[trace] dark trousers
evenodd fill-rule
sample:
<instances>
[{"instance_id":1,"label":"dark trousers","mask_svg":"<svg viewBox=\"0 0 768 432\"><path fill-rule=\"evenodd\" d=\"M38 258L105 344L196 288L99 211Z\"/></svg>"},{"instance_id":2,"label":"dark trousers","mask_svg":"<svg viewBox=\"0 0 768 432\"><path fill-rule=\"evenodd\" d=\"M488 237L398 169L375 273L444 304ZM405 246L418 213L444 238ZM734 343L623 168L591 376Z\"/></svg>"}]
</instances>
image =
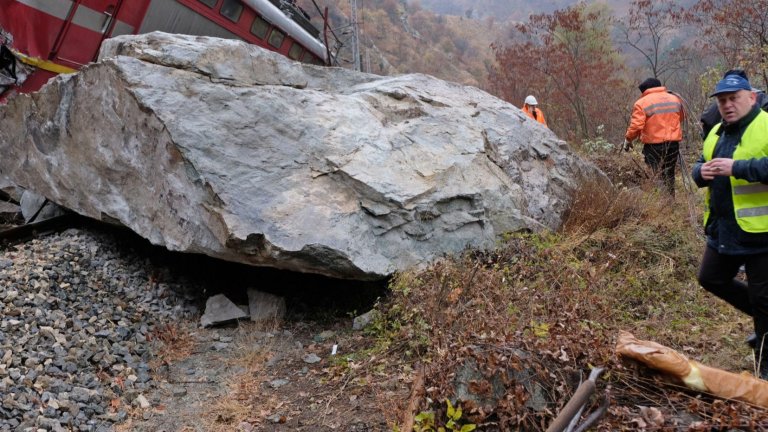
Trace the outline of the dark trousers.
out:
<instances>
[{"instance_id":1,"label":"dark trousers","mask_svg":"<svg viewBox=\"0 0 768 432\"><path fill-rule=\"evenodd\" d=\"M669 194L674 196L675 182L675 168L679 153L679 142L670 141L658 144L645 144L643 148L643 153L645 162L652 170L655 178L661 179Z\"/></svg>"},{"instance_id":2,"label":"dark trousers","mask_svg":"<svg viewBox=\"0 0 768 432\"><path fill-rule=\"evenodd\" d=\"M703 288L732 305L739 310L753 317L755 332L758 338L756 352L760 354L761 340L765 343L762 354L763 364L768 366L768 253L749 255L727 255L721 254L711 247L706 247L702 260L698 278L699 282ZM741 265L745 266L747 278L747 283L734 279L738 272Z\"/></svg>"}]
</instances>

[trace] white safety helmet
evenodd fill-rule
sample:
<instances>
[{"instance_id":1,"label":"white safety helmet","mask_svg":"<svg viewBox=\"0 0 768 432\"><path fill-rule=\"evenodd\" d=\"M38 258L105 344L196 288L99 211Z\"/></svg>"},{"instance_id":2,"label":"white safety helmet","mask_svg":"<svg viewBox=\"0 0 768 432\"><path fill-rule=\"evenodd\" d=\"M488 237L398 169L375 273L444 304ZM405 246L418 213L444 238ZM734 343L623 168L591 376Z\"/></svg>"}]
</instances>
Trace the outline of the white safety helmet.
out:
<instances>
[{"instance_id":1,"label":"white safety helmet","mask_svg":"<svg viewBox=\"0 0 768 432\"><path fill-rule=\"evenodd\" d=\"M530 95L525 98L525 104L532 106L534 106L538 104L536 98L532 95Z\"/></svg>"}]
</instances>

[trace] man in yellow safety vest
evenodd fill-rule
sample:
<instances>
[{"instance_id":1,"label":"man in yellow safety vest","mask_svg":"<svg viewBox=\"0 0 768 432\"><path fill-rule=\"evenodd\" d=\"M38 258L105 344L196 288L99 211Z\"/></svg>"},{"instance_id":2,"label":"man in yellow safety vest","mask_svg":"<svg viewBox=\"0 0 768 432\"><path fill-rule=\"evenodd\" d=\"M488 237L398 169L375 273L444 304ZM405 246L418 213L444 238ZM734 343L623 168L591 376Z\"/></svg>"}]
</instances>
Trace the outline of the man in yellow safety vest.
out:
<instances>
[{"instance_id":1,"label":"man in yellow safety vest","mask_svg":"<svg viewBox=\"0 0 768 432\"><path fill-rule=\"evenodd\" d=\"M701 286L753 318L755 331L754 348L761 378L768 379L768 114L756 105L756 96L747 78L741 75L727 75L719 82L710 97L715 97L723 121L710 130L704 142L702 156L692 169L693 179L699 187L706 188L704 225L707 239L698 277ZM734 278L743 264L748 281L744 283Z\"/></svg>"}]
</instances>

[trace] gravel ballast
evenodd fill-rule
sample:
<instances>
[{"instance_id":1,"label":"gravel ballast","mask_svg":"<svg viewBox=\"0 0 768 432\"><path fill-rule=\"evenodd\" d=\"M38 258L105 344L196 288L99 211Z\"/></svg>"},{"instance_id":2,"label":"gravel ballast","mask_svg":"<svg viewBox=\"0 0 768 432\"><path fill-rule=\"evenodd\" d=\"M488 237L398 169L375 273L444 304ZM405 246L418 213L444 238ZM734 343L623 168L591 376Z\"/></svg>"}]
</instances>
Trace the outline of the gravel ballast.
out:
<instances>
[{"instance_id":1,"label":"gravel ballast","mask_svg":"<svg viewBox=\"0 0 768 432\"><path fill-rule=\"evenodd\" d=\"M120 237L96 230L71 229L0 249L0 431L52 430L108 431L126 418L131 407L138 407L155 386L150 362L154 331L158 326L198 314L194 304L196 288L188 283L163 283L148 259L132 252L121 243Z\"/></svg>"}]
</instances>

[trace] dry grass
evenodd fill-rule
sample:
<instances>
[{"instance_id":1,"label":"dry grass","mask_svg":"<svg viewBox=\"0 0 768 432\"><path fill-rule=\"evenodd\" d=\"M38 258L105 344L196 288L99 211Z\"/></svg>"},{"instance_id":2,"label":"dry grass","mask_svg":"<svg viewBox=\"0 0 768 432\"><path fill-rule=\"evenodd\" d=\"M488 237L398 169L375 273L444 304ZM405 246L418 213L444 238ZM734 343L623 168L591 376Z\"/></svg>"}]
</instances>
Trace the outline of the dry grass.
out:
<instances>
[{"instance_id":1,"label":"dry grass","mask_svg":"<svg viewBox=\"0 0 768 432\"><path fill-rule=\"evenodd\" d=\"M479 430L544 430L592 366L605 366L609 370L600 382L600 393L611 387L611 408L597 430L635 430L641 406L658 408L668 422L662 430L707 430L768 422L767 411L694 393L667 382L650 370L624 363L614 355L615 338L620 329L631 331L638 337L665 344L709 365L736 371L751 369L743 339L751 325L749 320L696 285L695 276L704 242L699 226L699 197L678 184L678 196L672 199L659 192L653 179L646 179L629 186L609 187L595 180L585 180L576 194L563 229L556 233L510 234L495 251L472 251L439 261L424 270L401 273L392 280L391 295L377 307L382 313L344 362L329 366L323 373L325 393L315 395L321 425L331 416L331 406L344 410L337 399L351 390L372 394L390 426L407 424L418 411L435 410L438 422L445 422L445 398L454 398L457 373L471 358L482 377L473 382L473 392L488 395L496 378L504 382L504 393L490 405L463 401L464 419L481 426ZM260 329L245 324L236 338L238 356L228 361L244 371L232 377L229 391L201 415L207 431L234 430L242 420L263 428L264 418L282 404L297 401L279 400L262 389L270 353L279 350L256 337ZM523 384L508 374L509 370L526 371L540 384L549 401L547 408L535 410L528 405L531 395ZM177 337L170 337L173 352L185 352ZM416 379L416 371L423 371L423 385Z\"/></svg>"},{"instance_id":2,"label":"dry grass","mask_svg":"<svg viewBox=\"0 0 768 432\"><path fill-rule=\"evenodd\" d=\"M278 403L274 398L262 394L261 384L265 378L265 367L271 356L278 351L274 345L273 339L264 337L265 333L278 331L279 323L260 324L249 322L240 322L233 343L235 344L234 355L225 359L228 369L241 371L228 378L229 386L226 392L211 405L206 408L200 417L205 425L205 430L213 432L220 432L236 430L241 422L246 422L254 425L262 423L266 413Z\"/></svg>"},{"instance_id":3,"label":"dry grass","mask_svg":"<svg viewBox=\"0 0 768 432\"><path fill-rule=\"evenodd\" d=\"M148 340L157 342L156 346L155 363L168 364L189 356L194 348L194 344L190 336L188 328L182 326L177 323L166 323L156 326L150 333ZM153 369L157 368L158 364L153 364Z\"/></svg>"},{"instance_id":4,"label":"dry grass","mask_svg":"<svg viewBox=\"0 0 768 432\"><path fill-rule=\"evenodd\" d=\"M553 402L546 411L534 411L525 404L528 396L513 379L506 380L506 392L492 408L464 402L469 418L488 430L505 429L543 430L574 391L580 377L593 365L609 367L608 377L621 404L606 417L607 431L630 423L632 416L640 415L636 405L658 404L670 418L689 410L693 397L676 387L660 387L650 402L641 387L643 377L616 359L613 350L618 329L630 330L639 338L650 339L681 350L693 358L734 371L750 367L742 361L749 350L742 343L750 321L697 286L695 276L704 242L691 213L699 197L681 192L675 199L660 195L651 179L631 189L598 187L597 181L586 181L578 191L563 230L559 233L513 234L494 252L471 252L435 264L423 271L401 274L392 282L393 295L381 308L385 316L373 329L381 348L391 355L427 364L425 384L427 398L422 399L419 410L433 409L445 418L440 402L455 395L455 376L468 359L474 359L488 381L477 384L479 390L492 388L492 376L506 376L509 369L534 371ZM766 419L766 413L737 403L732 420ZM695 411L702 419L718 417L716 400L699 401Z\"/></svg>"}]
</instances>

